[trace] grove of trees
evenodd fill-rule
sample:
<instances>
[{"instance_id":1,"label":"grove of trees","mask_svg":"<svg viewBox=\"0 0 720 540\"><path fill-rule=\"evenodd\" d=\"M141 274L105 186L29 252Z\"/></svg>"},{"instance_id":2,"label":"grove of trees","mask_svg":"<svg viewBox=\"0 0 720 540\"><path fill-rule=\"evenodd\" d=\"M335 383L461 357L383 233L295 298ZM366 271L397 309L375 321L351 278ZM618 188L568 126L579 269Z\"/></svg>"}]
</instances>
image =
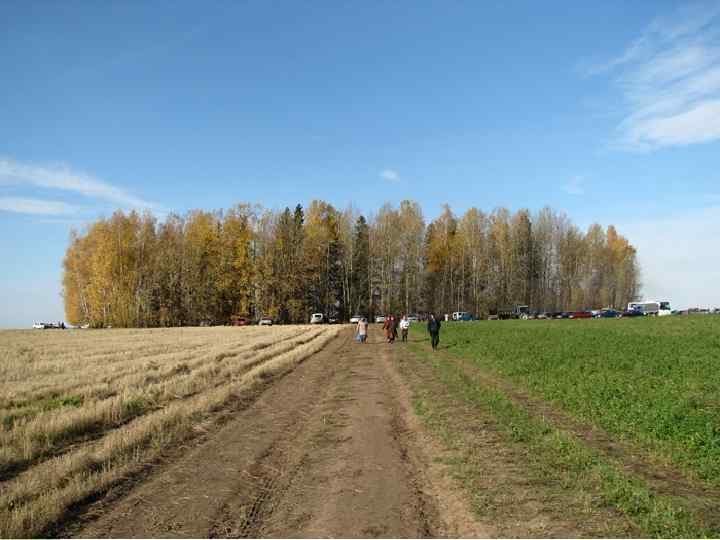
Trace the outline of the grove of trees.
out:
<instances>
[{"instance_id":1,"label":"grove of trees","mask_svg":"<svg viewBox=\"0 0 720 540\"><path fill-rule=\"evenodd\" d=\"M343 320L355 314L413 313L467 311L482 317L506 304L523 303L540 312L623 306L639 293L639 274L635 248L610 225L606 229L595 223L583 232L563 214L546 207L534 214L523 209L513 213L502 207L486 213L474 207L457 217L446 204L438 218L427 224L419 204L405 199L397 208L387 203L367 218L351 207L341 211L323 200L277 212L241 203L226 211L190 211L185 216L171 215L160 223L151 213L117 212L71 235L64 262L63 284L66 318L72 324L127 327L196 325L206 321L221 325L238 316L268 316L281 322L307 322L311 313L322 312Z\"/></svg>"}]
</instances>

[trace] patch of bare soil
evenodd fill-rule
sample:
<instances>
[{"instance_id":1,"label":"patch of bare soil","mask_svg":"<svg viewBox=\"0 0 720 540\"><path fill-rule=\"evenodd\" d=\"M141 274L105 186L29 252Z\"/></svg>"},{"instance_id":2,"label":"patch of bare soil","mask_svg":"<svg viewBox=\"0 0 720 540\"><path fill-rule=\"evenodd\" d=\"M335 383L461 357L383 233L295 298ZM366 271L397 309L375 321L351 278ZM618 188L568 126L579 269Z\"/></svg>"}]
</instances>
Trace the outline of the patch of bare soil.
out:
<instances>
[{"instance_id":1,"label":"patch of bare soil","mask_svg":"<svg viewBox=\"0 0 720 540\"><path fill-rule=\"evenodd\" d=\"M126 495L95 504L66 532L78 537L385 537L486 536L492 531L475 522L462 492L433 465L429 444L411 410L409 396L391 358L392 346L375 341L363 345L353 342L348 331L335 342L297 367L294 371L276 381L219 430L172 462L159 467L145 481L137 483Z\"/></svg>"},{"instance_id":2,"label":"patch of bare soil","mask_svg":"<svg viewBox=\"0 0 720 540\"><path fill-rule=\"evenodd\" d=\"M502 378L484 370L469 360L454 356L451 352L440 349L438 354L459 365L466 374L482 384L499 390L507 397L523 407L532 415L543 419L554 427L571 435L610 460L622 470L643 479L656 493L682 500L682 505L695 514L702 524L710 529L720 527L720 491L693 478L647 451L609 434L596 426L586 424L570 416L551 403L538 398Z\"/></svg>"}]
</instances>

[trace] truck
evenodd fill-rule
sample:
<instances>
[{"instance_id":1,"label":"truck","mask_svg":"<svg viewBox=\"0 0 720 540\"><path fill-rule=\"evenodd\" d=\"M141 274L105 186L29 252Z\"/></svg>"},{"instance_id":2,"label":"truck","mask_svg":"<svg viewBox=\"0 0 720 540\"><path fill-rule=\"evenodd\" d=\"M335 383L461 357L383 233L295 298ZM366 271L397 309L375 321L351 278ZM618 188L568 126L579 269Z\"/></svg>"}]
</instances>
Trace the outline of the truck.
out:
<instances>
[{"instance_id":1,"label":"truck","mask_svg":"<svg viewBox=\"0 0 720 540\"><path fill-rule=\"evenodd\" d=\"M641 311L644 315L663 316L671 315L672 311L671 306L669 301L642 300L644 301L629 302L627 307L627 311Z\"/></svg>"},{"instance_id":2,"label":"truck","mask_svg":"<svg viewBox=\"0 0 720 540\"><path fill-rule=\"evenodd\" d=\"M509 305L501 306L497 309L497 318L502 320L503 319L527 319L530 313L528 305L520 304L513 304Z\"/></svg>"}]
</instances>

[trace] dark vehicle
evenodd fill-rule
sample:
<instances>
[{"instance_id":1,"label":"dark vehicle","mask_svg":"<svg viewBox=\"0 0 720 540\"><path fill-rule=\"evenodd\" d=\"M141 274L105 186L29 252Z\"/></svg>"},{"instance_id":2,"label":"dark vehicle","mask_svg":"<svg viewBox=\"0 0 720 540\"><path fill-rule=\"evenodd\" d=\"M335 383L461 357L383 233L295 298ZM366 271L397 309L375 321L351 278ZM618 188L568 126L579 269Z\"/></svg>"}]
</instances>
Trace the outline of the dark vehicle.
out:
<instances>
[{"instance_id":1,"label":"dark vehicle","mask_svg":"<svg viewBox=\"0 0 720 540\"><path fill-rule=\"evenodd\" d=\"M645 313L641 310L637 309L635 309L631 310L624 311L618 316L621 317L643 317Z\"/></svg>"},{"instance_id":2,"label":"dark vehicle","mask_svg":"<svg viewBox=\"0 0 720 540\"><path fill-rule=\"evenodd\" d=\"M620 314L621 313L617 311L612 309L607 309L605 310L601 310L596 316L596 318L617 318Z\"/></svg>"},{"instance_id":3,"label":"dark vehicle","mask_svg":"<svg viewBox=\"0 0 720 540\"><path fill-rule=\"evenodd\" d=\"M574 319L587 319L592 318L592 313L588 311L578 311L570 313L569 318Z\"/></svg>"},{"instance_id":4,"label":"dark vehicle","mask_svg":"<svg viewBox=\"0 0 720 540\"><path fill-rule=\"evenodd\" d=\"M231 325L234 326L244 326L251 325L251 320L245 317L235 317L231 319Z\"/></svg>"},{"instance_id":5,"label":"dark vehicle","mask_svg":"<svg viewBox=\"0 0 720 540\"><path fill-rule=\"evenodd\" d=\"M497 309L497 318L502 320L509 319L521 319L519 318L527 319L529 314L529 307L526 305L516 304L511 305L502 306Z\"/></svg>"}]
</instances>

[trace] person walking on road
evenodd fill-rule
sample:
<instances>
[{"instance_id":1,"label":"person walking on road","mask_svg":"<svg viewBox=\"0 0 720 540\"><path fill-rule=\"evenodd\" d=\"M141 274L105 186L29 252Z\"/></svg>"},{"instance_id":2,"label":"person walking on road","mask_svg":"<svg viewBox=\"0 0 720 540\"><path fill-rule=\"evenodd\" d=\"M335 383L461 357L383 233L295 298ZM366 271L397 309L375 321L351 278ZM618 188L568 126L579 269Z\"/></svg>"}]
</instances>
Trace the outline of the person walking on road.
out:
<instances>
[{"instance_id":1,"label":"person walking on road","mask_svg":"<svg viewBox=\"0 0 720 540\"><path fill-rule=\"evenodd\" d=\"M407 315L403 315L403 317L400 322L400 327L402 338L402 342L407 342L408 333L410 325L410 323L407 317Z\"/></svg>"},{"instance_id":2,"label":"person walking on road","mask_svg":"<svg viewBox=\"0 0 720 540\"><path fill-rule=\"evenodd\" d=\"M357 338L359 342L364 343L367 341L368 327L368 323L366 318L362 318L357 322L356 332Z\"/></svg>"},{"instance_id":3,"label":"person walking on road","mask_svg":"<svg viewBox=\"0 0 720 540\"><path fill-rule=\"evenodd\" d=\"M383 326L388 343L394 343L395 338L397 334L396 321L394 315L388 315L385 320L384 326Z\"/></svg>"},{"instance_id":4,"label":"person walking on road","mask_svg":"<svg viewBox=\"0 0 720 540\"><path fill-rule=\"evenodd\" d=\"M431 337L431 342L432 348L435 352L437 350L439 343L439 338L441 323L439 319L438 319L431 313L428 320L427 329Z\"/></svg>"}]
</instances>

